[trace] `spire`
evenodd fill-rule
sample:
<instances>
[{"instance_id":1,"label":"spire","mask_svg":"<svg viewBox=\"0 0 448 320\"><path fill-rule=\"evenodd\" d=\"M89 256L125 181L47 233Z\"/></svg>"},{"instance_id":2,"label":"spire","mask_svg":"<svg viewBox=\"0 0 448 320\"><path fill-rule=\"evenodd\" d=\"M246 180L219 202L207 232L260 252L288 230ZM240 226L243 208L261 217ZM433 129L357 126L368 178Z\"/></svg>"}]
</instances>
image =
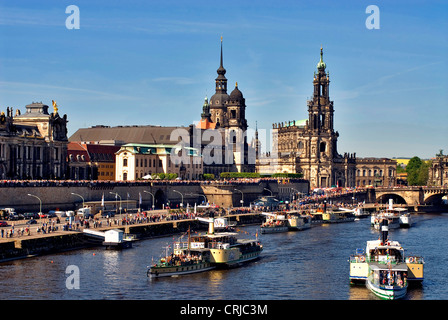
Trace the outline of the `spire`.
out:
<instances>
[{"instance_id":1,"label":"spire","mask_svg":"<svg viewBox=\"0 0 448 320\"><path fill-rule=\"evenodd\" d=\"M223 51L222 46L223 38L221 35L221 49L220 62L220 66L223 67Z\"/></svg>"},{"instance_id":2,"label":"spire","mask_svg":"<svg viewBox=\"0 0 448 320\"><path fill-rule=\"evenodd\" d=\"M321 46L320 56L320 60L317 65L317 69L320 70L325 70L326 66L326 65L323 60L323 47Z\"/></svg>"},{"instance_id":3,"label":"spire","mask_svg":"<svg viewBox=\"0 0 448 320\"><path fill-rule=\"evenodd\" d=\"M221 35L221 44L220 61L220 65L217 71L218 75L220 75L224 76L226 72L226 70L223 66L223 46L222 42L224 41L222 41L223 39Z\"/></svg>"}]
</instances>

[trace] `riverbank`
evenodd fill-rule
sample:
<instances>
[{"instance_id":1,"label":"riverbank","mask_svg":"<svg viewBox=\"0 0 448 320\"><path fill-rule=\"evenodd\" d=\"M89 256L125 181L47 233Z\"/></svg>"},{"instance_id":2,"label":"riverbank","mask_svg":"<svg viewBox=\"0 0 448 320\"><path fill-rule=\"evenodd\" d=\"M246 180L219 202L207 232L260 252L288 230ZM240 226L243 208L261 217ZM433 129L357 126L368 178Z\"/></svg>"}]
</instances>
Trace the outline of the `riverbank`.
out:
<instances>
[{"instance_id":1,"label":"riverbank","mask_svg":"<svg viewBox=\"0 0 448 320\"><path fill-rule=\"evenodd\" d=\"M83 232L84 228L80 228L75 231L63 231L61 227L56 230L48 233L34 232L30 235L26 234L22 235L16 232L13 237L7 237L0 238L0 263L12 260L32 257L42 255L50 254L96 246L101 246L101 241L93 239ZM119 229L124 231L125 233L135 235L138 240L153 238L186 232L189 228L193 230L207 230L207 225L195 219L182 219L180 220L171 220L132 224L103 226L91 229L104 232L113 229ZM226 216L232 221L236 221L239 226L257 223L261 223L262 218L259 213L246 213L242 214L235 214Z\"/></svg>"}]
</instances>

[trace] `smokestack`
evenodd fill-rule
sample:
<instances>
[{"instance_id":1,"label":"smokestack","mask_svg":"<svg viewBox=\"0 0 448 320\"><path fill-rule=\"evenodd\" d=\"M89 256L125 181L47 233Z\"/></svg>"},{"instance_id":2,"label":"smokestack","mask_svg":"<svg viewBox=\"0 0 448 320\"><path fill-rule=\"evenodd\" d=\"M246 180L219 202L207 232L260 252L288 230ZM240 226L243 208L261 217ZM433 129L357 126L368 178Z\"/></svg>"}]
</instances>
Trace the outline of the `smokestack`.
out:
<instances>
[{"instance_id":1,"label":"smokestack","mask_svg":"<svg viewBox=\"0 0 448 320\"><path fill-rule=\"evenodd\" d=\"M383 244L387 244L386 243L388 236L388 221L387 219L383 219L381 224L382 240Z\"/></svg>"},{"instance_id":2,"label":"smokestack","mask_svg":"<svg viewBox=\"0 0 448 320\"><path fill-rule=\"evenodd\" d=\"M212 212L214 211L210 212L209 223L209 228L208 233L210 234L214 234L214 212Z\"/></svg>"}]
</instances>

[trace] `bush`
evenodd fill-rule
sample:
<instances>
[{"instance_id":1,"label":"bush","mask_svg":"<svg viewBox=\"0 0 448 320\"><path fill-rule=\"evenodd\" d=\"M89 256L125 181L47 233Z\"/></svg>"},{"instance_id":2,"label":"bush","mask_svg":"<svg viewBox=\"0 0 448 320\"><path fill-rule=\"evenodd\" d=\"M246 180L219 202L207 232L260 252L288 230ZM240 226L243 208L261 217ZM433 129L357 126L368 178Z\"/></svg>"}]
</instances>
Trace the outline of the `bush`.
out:
<instances>
[{"instance_id":1,"label":"bush","mask_svg":"<svg viewBox=\"0 0 448 320\"><path fill-rule=\"evenodd\" d=\"M260 176L260 174L255 172L222 172L220 175L220 177L224 179L241 178L259 178Z\"/></svg>"}]
</instances>

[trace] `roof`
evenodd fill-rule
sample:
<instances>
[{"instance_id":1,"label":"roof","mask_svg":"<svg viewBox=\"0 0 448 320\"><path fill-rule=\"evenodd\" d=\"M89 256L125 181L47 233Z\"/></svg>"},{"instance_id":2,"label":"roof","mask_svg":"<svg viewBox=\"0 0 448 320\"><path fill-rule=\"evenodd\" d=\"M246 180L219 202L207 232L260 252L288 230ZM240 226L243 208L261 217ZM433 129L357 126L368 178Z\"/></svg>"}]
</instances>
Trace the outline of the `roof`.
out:
<instances>
[{"instance_id":1,"label":"roof","mask_svg":"<svg viewBox=\"0 0 448 320\"><path fill-rule=\"evenodd\" d=\"M173 127L151 126L119 126L115 127L101 126L96 126L88 128L79 128L68 140L72 142L76 141L80 142L98 142L108 140L114 140L116 145L122 145L128 143L160 144L171 144L176 143L181 139L179 138L175 141L170 140L170 136L174 130L179 129L189 130L189 127Z\"/></svg>"},{"instance_id":2,"label":"roof","mask_svg":"<svg viewBox=\"0 0 448 320\"><path fill-rule=\"evenodd\" d=\"M408 267L407 267L406 263L393 264L393 263L389 265L384 263L371 262L370 264L369 262L369 266L371 270L383 270L402 271L408 271Z\"/></svg>"},{"instance_id":3,"label":"roof","mask_svg":"<svg viewBox=\"0 0 448 320\"><path fill-rule=\"evenodd\" d=\"M67 146L67 157L69 160L69 162L90 162L90 158L89 154L85 148L79 143L70 142Z\"/></svg>"},{"instance_id":4,"label":"roof","mask_svg":"<svg viewBox=\"0 0 448 320\"><path fill-rule=\"evenodd\" d=\"M141 144L131 143L129 144L122 145L119 151L125 150L131 152L135 154L157 154L161 155L166 154L170 154L173 148L178 148L177 144L172 144L168 145L164 144ZM183 147L188 153L190 155L196 156L200 154L199 150L195 148L187 147Z\"/></svg>"},{"instance_id":5,"label":"roof","mask_svg":"<svg viewBox=\"0 0 448 320\"><path fill-rule=\"evenodd\" d=\"M211 121L210 122L207 118L205 119L201 119L197 125L196 124L196 128L201 129L215 129L216 125L217 124Z\"/></svg>"}]
</instances>

